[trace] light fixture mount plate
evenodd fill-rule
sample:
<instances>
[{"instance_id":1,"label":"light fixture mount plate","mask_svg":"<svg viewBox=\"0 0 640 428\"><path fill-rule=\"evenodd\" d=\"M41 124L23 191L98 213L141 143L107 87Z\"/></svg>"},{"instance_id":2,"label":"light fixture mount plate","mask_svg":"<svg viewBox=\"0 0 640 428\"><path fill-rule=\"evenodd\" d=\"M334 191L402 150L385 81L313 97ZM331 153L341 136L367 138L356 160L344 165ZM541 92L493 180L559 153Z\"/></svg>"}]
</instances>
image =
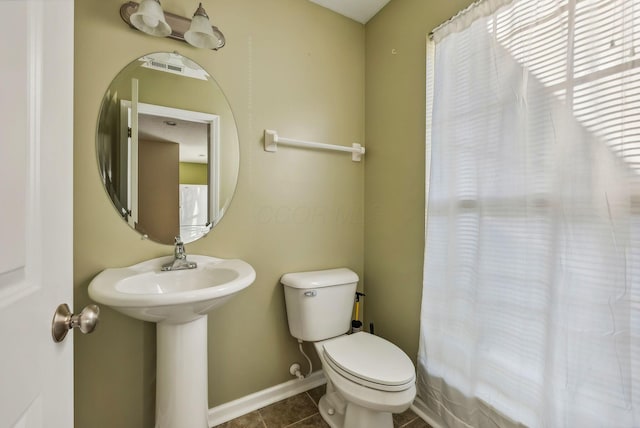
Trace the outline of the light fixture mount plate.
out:
<instances>
[{"instance_id":1,"label":"light fixture mount plate","mask_svg":"<svg viewBox=\"0 0 640 428\"><path fill-rule=\"evenodd\" d=\"M182 41L188 43L184 37L184 33L190 29L191 19L174 14L165 11L164 13L167 24L171 27L172 33L166 37L176 40ZM124 22L138 31L131 23L130 18L133 13L135 13L138 8L139 4L132 1L130 1L123 4L120 8L120 15ZM213 26L212 27L215 33L219 34L220 38L220 45L211 50L218 50L225 45L225 40L220 31L217 27Z\"/></svg>"}]
</instances>

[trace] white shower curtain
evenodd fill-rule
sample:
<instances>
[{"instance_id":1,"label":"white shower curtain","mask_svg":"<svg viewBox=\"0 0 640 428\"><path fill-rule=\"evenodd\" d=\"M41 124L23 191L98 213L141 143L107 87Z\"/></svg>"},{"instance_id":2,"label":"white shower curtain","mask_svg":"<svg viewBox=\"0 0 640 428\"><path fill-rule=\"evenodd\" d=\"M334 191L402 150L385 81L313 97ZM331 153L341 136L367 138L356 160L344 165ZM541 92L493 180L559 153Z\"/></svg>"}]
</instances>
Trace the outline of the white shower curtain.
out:
<instances>
[{"instance_id":1,"label":"white shower curtain","mask_svg":"<svg viewBox=\"0 0 640 428\"><path fill-rule=\"evenodd\" d=\"M479 2L436 30L428 51L427 140L429 163L426 243L418 373L418 397L452 427L492 427L519 426L561 428L640 427L640 0L487 0Z\"/></svg>"}]
</instances>

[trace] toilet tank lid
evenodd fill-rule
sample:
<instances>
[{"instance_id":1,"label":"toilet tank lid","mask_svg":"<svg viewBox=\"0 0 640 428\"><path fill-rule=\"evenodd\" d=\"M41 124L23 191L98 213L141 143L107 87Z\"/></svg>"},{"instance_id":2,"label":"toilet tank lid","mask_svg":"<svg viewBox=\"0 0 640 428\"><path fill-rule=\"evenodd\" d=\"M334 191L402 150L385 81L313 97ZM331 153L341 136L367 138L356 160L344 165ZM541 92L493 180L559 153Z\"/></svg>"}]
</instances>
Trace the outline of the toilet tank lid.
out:
<instances>
[{"instance_id":1,"label":"toilet tank lid","mask_svg":"<svg viewBox=\"0 0 640 428\"><path fill-rule=\"evenodd\" d=\"M359 279L357 274L348 268L336 268L336 269L302 272L288 273L283 275L281 279L282 284L289 287L302 289L311 288L317 288L333 286L353 283L357 283Z\"/></svg>"}]
</instances>

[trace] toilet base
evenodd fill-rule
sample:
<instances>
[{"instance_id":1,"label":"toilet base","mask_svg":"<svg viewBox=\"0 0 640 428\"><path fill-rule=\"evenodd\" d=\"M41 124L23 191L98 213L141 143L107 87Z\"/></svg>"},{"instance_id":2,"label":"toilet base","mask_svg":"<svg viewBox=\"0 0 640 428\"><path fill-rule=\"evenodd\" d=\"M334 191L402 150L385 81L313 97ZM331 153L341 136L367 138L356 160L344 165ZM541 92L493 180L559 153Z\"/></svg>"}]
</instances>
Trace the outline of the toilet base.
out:
<instances>
[{"instance_id":1,"label":"toilet base","mask_svg":"<svg viewBox=\"0 0 640 428\"><path fill-rule=\"evenodd\" d=\"M330 398L330 394L325 394L320 400L318 406L320 414L327 424L332 428L344 428L344 408L340 411Z\"/></svg>"},{"instance_id":2,"label":"toilet base","mask_svg":"<svg viewBox=\"0 0 640 428\"><path fill-rule=\"evenodd\" d=\"M392 414L388 412L377 412L367 408L362 407L352 403L345 403L343 399L339 396L337 392L333 392L324 395L319 402L319 411L322 417L331 428L393 428L393 423Z\"/></svg>"}]
</instances>

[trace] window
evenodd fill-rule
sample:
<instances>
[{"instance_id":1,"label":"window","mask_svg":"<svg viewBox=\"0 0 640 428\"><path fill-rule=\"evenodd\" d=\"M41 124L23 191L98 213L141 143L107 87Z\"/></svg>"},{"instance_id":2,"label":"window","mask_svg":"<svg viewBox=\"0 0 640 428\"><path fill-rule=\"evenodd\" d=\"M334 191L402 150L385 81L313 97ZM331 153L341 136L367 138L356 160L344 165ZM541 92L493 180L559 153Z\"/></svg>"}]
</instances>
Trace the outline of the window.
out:
<instances>
[{"instance_id":1,"label":"window","mask_svg":"<svg viewBox=\"0 0 640 428\"><path fill-rule=\"evenodd\" d=\"M518 425L561 428L610 426L621 427L640 426L640 166L640 21L639 0L487 0L475 4L436 39L430 113L431 169L427 187L429 191L419 363L419 396L454 426L501 426Z\"/></svg>"}]
</instances>

